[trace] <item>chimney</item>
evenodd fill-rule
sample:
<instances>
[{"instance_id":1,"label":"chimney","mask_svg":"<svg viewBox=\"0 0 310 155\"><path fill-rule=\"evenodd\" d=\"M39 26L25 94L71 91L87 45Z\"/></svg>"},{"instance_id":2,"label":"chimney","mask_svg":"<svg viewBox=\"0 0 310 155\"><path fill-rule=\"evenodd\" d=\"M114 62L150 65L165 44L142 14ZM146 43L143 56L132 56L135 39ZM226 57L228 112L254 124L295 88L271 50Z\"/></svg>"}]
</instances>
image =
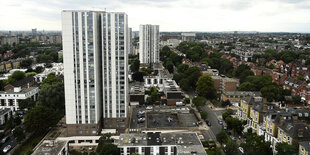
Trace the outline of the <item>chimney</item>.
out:
<instances>
[{"instance_id":1,"label":"chimney","mask_svg":"<svg viewBox=\"0 0 310 155\"><path fill-rule=\"evenodd\" d=\"M14 87L14 92L20 92L21 91L21 87Z\"/></svg>"},{"instance_id":2,"label":"chimney","mask_svg":"<svg viewBox=\"0 0 310 155\"><path fill-rule=\"evenodd\" d=\"M298 137L303 137L303 129L298 129Z\"/></svg>"},{"instance_id":3,"label":"chimney","mask_svg":"<svg viewBox=\"0 0 310 155\"><path fill-rule=\"evenodd\" d=\"M266 112L268 109L268 105L267 104L263 104L263 112Z\"/></svg>"},{"instance_id":4,"label":"chimney","mask_svg":"<svg viewBox=\"0 0 310 155\"><path fill-rule=\"evenodd\" d=\"M298 121L298 115L293 115L293 120L294 122Z\"/></svg>"}]
</instances>

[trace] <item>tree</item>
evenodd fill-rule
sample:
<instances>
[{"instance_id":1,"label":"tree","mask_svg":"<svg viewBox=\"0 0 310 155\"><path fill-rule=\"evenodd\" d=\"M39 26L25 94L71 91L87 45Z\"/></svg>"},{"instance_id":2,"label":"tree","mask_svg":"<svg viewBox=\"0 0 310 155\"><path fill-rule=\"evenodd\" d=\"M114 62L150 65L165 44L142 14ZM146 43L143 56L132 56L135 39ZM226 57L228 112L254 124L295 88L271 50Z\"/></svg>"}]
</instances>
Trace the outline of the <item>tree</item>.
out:
<instances>
[{"instance_id":1,"label":"tree","mask_svg":"<svg viewBox=\"0 0 310 155\"><path fill-rule=\"evenodd\" d=\"M301 97L298 95L296 95L292 97L292 100L294 104L301 104Z\"/></svg>"},{"instance_id":2,"label":"tree","mask_svg":"<svg viewBox=\"0 0 310 155\"><path fill-rule=\"evenodd\" d=\"M59 119L59 117L56 112L52 109L45 106L39 106L36 106L28 111L26 116L25 119L24 123L26 127L27 131L41 133L45 131L50 127L56 125Z\"/></svg>"},{"instance_id":3,"label":"tree","mask_svg":"<svg viewBox=\"0 0 310 155\"><path fill-rule=\"evenodd\" d=\"M267 100L268 102L277 101L280 99L281 95L281 91L279 87L280 86L274 85L268 85L270 86L266 86L261 89L262 96L266 98L267 98Z\"/></svg>"},{"instance_id":4,"label":"tree","mask_svg":"<svg viewBox=\"0 0 310 155\"><path fill-rule=\"evenodd\" d=\"M161 95L158 91L156 87L152 87L149 92L148 95L146 102L149 104L152 104L160 100Z\"/></svg>"},{"instance_id":5,"label":"tree","mask_svg":"<svg viewBox=\"0 0 310 155\"><path fill-rule=\"evenodd\" d=\"M259 136L254 133L248 133L247 136L246 141L240 145L240 146L244 149L245 155L272 155L272 149L270 147L271 143L269 142L265 142L264 140L264 136Z\"/></svg>"},{"instance_id":6,"label":"tree","mask_svg":"<svg viewBox=\"0 0 310 155\"><path fill-rule=\"evenodd\" d=\"M36 75L36 72L28 72L25 74L27 76L25 77L34 76Z\"/></svg>"},{"instance_id":7,"label":"tree","mask_svg":"<svg viewBox=\"0 0 310 155\"><path fill-rule=\"evenodd\" d=\"M263 57L268 61L273 60L271 59L276 59L277 58L277 54L275 50L271 49L268 49L264 51L264 53Z\"/></svg>"},{"instance_id":8,"label":"tree","mask_svg":"<svg viewBox=\"0 0 310 155\"><path fill-rule=\"evenodd\" d=\"M253 71L249 70L247 70L245 71L241 73L240 73L239 77L240 81L240 83L243 83L246 79L247 77L252 76L254 75Z\"/></svg>"},{"instance_id":9,"label":"tree","mask_svg":"<svg viewBox=\"0 0 310 155\"><path fill-rule=\"evenodd\" d=\"M133 61L132 62L130 66L130 70L133 72L138 72L140 67L140 61L137 59L136 59Z\"/></svg>"},{"instance_id":10,"label":"tree","mask_svg":"<svg viewBox=\"0 0 310 155\"><path fill-rule=\"evenodd\" d=\"M186 104L190 104L190 98L186 97L185 99L184 97L184 103Z\"/></svg>"},{"instance_id":11,"label":"tree","mask_svg":"<svg viewBox=\"0 0 310 155\"><path fill-rule=\"evenodd\" d=\"M194 98L192 102L193 102L193 104L197 107L204 106L206 103L206 99L205 98L201 96L198 96Z\"/></svg>"},{"instance_id":12,"label":"tree","mask_svg":"<svg viewBox=\"0 0 310 155\"><path fill-rule=\"evenodd\" d=\"M111 134L108 133L103 135L99 138L99 142L97 147L96 152L101 155L117 155L119 154L119 150L116 145L113 144L113 140L114 141L111 137Z\"/></svg>"},{"instance_id":13,"label":"tree","mask_svg":"<svg viewBox=\"0 0 310 155\"><path fill-rule=\"evenodd\" d=\"M29 59L26 59L22 61L21 60L20 66L23 68L29 68L32 64L33 63L32 59L28 58Z\"/></svg>"},{"instance_id":14,"label":"tree","mask_svg":"<svg viewBox=\"0 0 310 155\"><path fill-rule=\"evenodd\" d=\"M25 78L25 73L21 71L15 71L8 79L9 83L10 83L21 80L24 78Z\"/></svg>"},{"instance_id":15,"label":"tree","mask_svg":"<svg viewBox=\"0 0 310 155\"><path fill-rule=\"evenodd\" d=\"M297 151L298 153L298 148L296 146L292 145L291 145L287 143L281 142L283 143L277 143L276 146L277 154L280 155L294 155Z\"/></svg>"},{"instance_id":16,"label":"tree","mask_svg":"<svg viewBox=\"0 0 310 155\"><path fill-rule=\"evenodd\" d=\"M279 53L279 59L283 60L285 63L289 63L297 59L297 54L295 52L288 50L284 51L283 51Z\"/></svg>"},{"instance_id":17,"label":"tree","mask_svg":"<svg viewBox=\"0 0 310 155\"><path fill-rule=\"evenodd\" d=\"M39 73L43 72L44 68L41 66L37 66L35 69L36 74L37 73Z\"/></svg>"},{"instance_id":18,"label":"tree","mask_svg":"<svg viewBox=\"0 0 310 155\"><path fill-rule=\"evenodd\" d=\"M234 133L240 135L242 132L244 128L243 125L243 121L240 120L236 118L234 118L230 116L228 117L226 117L225 121L227 125L228 130L229 129L232 129Z\"/></svg>"},{"instance_id":19,"label":"tree","mask_svg":"<svg viewBox=\"0 0 310 155\"><path fill-rule=\"evenodd\" d=\"M132 79L135 81L143 82L144 81L143 77L143 73L141 72L136 72L132 74Z\"/></svg>"},{"instance_id":20,"label":"tree","mask_svg":"<svg viewBox=\"0 0 310 155\"><path fill-rule=\"evenodd\" d=\"M37 104L40 105L46 106L53 109L54 110L59 111L64 110L64 99L65 101L64 94L64 87L63 83L59 83L59 82L54 84L48 85L44 85L40 91L39 94Z\"/></svg>"},{"instance_id":21,"label":"tree","mask_svg":"<svg viewBox=\"0 0 310 155\"><path fill-rule=\"evenodd\" d=\"M203 120L207 119L208 113L204 111L201 111L200 113L201 117Z\"/></svg>"},{"instance_id":22,"label":"tree","mask_svg":"<svg viewBox=\"0 0 310 155\"><path fill-rule=\"evenodd\" d=\"M174 66L172 61L168 61L166 64L166 69L170 72L168 73L173 73L174 69Z\"/></svg>"},{"instance_id":23,"label":"tree","mask_svg":"<svg viewBox=\"0 0 310 155\"><path fill-rule=\"evenodd\" d=\"M19 143L20 142L25 138L25 136L23 129L19 126L16 126L14 129L13 134L14 137L16 137L16 139Z\"/></svg>"},{"instance_id":24,"label":"tree","mask_svg":"<svg viewBox=\"0 0 310 155\"><path fill-rule=\"evenodd\" d=\"M14 127L14 122L13 118L11 118L6 122L5 127L6 130L11 129Z\"/></svg>"},{"instance_id":25,"label":"tree","mask_svg":"<svg viewBox=\"0 0 310 155\"><path fill-rule=\"evenodd\" d=\"M53 59L53 57L49 55L41 54L40 54L38 58L38 62L43 63L51 63Z\"/></svg>"},{"instance_id":26,"label":"tree","mask_svg":"<svg viewBox=\"0 0 310 155\"><path fill-rule=\"evenodd\" d=\"M249 82L243 82L239 87L239 91L256 91L255 86L253 83Z\"/></svg>"},{"instance_id":27,"label":"tree","mask_svg":"<svg viewBox=\"0 0 310 155\"><path fill-rule=\"evenodd\" d=\"M199 95L203 96L209 99L213 99L216 98L216 89L214 87L213 81L211 77L211 76L206 74L206 75L201 76L198 80L196 86L196 91L197 91Z\"/></svg>"},{"instance_id":28,"label":"tree","mask_svg":"<svg viewBox=\"0 0 310 155\"><path fill-rule=\"evenodd\" d=\"M234 112L232 109L226 109L228 110L224 113L222 115L223 120L226 121L226 118L230 117Z\"/></svg>"},{"instance_id":29,"label":"tree","mask_svg":"<svg viewBox=\"0 0 310 155\"><path fill-rule=\"evenodd\" d=\"M0 91L3 91L6 84L7 83L3 80L0 80Z\"/></svg>"},{"instance_id":30,"label":"tree","mask_svg":"<svg viewBox=\"0 0 310 155\"><path fill-rule=\"evenodd\" d=\"M238 154L238 147L237 143L232 140L228 138L226 142L226 148L225 146L224 150L226 154L227 155L234 155Z\"/></svg>"},{"instance_id":31,"label":"tree","mask_svg":"<svg viewBox=\"0 0 310 155\"><path fill-rule=\"evenodd\" d=\"M19 109L22 110L28 109L28 110L34 107L36 103L30 98L28 98L24 100L20 100L19 104L18 102L19 106Z\"/></svg>"},{"instance_id":32,"label":"tree","mask_svg":"<svg viewBox=\"0 0 310 155\"><path fill-rule=\"evenodd\" d=\"M190 67L186 64L179 64L177 67L178 72L181 73L183 73Z\"/></svg>"},{"instance_id":33,"label":"tree","mask_svg":"<svg viewBox=\"0 0 310 155\"><path fill-rule=\"evenodd\" d=\"M249 66L245 64L242 64L238 66L235 72L236 77L240 77L241 73L244 73L242 72L246 71L250 70L250 67Z\"/></svg>"},{"instance_id":34,"label":"tree","mask_svg":"<svg viewBox=\"0 0 310 155\"><path fill-rule=\"evenodd\" d=\"M228 136L224 130L221 130L217 135L216 133L216 138L219 143L222 144L227 141L228 137Z\"/></svg>"},{"instance_id":35,"label":"tree","mask_svg":"<svg viewBox=\"0 0 310 155\"><path fill-rule=\"evenodd\" d=\"M46 87L46 86L55 84L60 83L62 83L62 79L59 78L55 76L55 73L51 73L49 74L48 74L47 78L45 78L42 82L42 88Z\"/></svg>"}]
</instances>

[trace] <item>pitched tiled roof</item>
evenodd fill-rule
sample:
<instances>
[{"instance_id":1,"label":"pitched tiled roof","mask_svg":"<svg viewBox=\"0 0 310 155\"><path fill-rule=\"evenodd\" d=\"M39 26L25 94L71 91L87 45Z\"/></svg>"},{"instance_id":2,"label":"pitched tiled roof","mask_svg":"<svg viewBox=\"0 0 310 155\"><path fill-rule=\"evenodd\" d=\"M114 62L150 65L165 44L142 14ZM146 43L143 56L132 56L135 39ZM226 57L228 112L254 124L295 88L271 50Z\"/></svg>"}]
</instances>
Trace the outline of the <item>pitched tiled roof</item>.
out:
<instances>
[{"instance_id":1,"label":"pitched tiled roof","mask_svg":"<svg viewBox=\"0 0 310 155\"><path fill-rule=\"evenodd\" d=\"M34 77L32 76L27 76L29 77L25 77L24 79L11 83L11 85L15 87L19 87L24 85L30 82L34 81Z\"/></svg>"}]
</instances>

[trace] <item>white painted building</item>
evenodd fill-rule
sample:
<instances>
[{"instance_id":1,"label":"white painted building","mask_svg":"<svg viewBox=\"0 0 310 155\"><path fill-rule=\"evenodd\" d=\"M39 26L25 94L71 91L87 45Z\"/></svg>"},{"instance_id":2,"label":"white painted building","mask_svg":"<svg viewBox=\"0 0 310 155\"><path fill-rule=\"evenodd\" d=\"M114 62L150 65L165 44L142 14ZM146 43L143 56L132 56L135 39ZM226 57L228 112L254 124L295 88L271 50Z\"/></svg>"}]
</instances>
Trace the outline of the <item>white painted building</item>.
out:
<instances>
[{"instance_id":1,"label":"white painted building","mask_svg":"<svg viewBox=\"0 0 310 155\"><path fill-rule=\"evenodd\" d=\"M5 125L8 120L12 117L12 110L9 108L3 108L5 109L0 109L0 125ZM0 131L1 133L1 129Z\"/></svg>"},{"instance_id":2,"label":"white painted building","mask_svg":"<svg viewBox=\"0 0 310 155\"><path fill-rule=\"evenodd\" d=\"M139 57L140 63L158 63L159 61L159 25L152 25L148 24L146 25L140 25L139 38Z\"/></svg>"},{"instance_id":3,"label":"white painted building","mask_svg":"<svg viewBox=\"0 0 310 155\"><path fill-rule=\"evenodd\" d=\"M150 132L147 133L139 133L121 134L118 141L118 146L121 155L130 155L134 153L142 154L157 155L186 155L194 154L197 155L207 155L204 148L196 133L164 133L156 132L154 133Z\"/></svg>"},{"instance_id":4,"label":"white painted building","mask_svg":"<svg viewBox=\"0 0 310 155\"><path fill-rule=\"evenodd\" d=\"M30 98L36 101L39 92L39 88L37 87L31 87L22 89L19 87L15 87L14 90L0 91L0 108L9 108L13 111L15 111L19 109L19 104L20 100L24 100Z\"/></svg>"},{"instance_id":5,"label":"white painted building","mask_svg":"<svg viewBox=\"0 0 310 155\"><path fill-rule=\"evenodd\" d=\"M35 150L32 154L33 155L68 155L69 153L69 148L68 141L58 140L44 140Z\"/></svg>"},{"instance_id":6,"label":"white painted building","mask_svg":"<svg viewBox=\"0 0 310 155\"><path fill-rule=\"evenodd\" d=\"M128 89L127 72L128 36L127 15L124 13L97 11L73 10L62 11L62 26L64 70L65 92L66 120L69 135L96 135L99 131L103 122L103 128L114 128L111 124L116 126L116 124L110 123L104 124L106 119L111 119L126 118L128 101L127 100Z\"/></svg>"}]
</instances>

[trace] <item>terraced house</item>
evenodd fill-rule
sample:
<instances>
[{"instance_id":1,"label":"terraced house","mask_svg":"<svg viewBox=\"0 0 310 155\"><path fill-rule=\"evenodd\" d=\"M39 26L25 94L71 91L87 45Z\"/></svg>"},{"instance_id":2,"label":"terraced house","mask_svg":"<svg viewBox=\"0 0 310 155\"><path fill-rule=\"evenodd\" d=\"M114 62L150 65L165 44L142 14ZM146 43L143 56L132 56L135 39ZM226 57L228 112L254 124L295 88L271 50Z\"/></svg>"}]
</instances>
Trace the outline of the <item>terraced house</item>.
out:
<instances>
[{"instance_id":1,"label":"terraced house","mask_svg":"<svg viewBox=\"0 0 310 155\"><path fill-rule=\"evenodd\" d=\"M308 124L301 122L295 122L291 123L285 123L279 126L278 129L278 142L284 142L293 145L298 145L299 142L306 141L310 140L310 127Z\"/></svg>"},{"instance_id":2,"label":"terraced house","mask_svg":"<svg viewBox=\"0 0 310 155\"><path fill-rule=\"evenodd\" d=\"M263 135L264 132L262 132L262 125L264 120L264 116L267 112L276 108L277 107L273 104L269 103L257 102L259 103L254 103L250 108L250 117L248 119L248 124L253 130L253 132L257 133L259 135Z\"/></svg>"}]
</instances>

